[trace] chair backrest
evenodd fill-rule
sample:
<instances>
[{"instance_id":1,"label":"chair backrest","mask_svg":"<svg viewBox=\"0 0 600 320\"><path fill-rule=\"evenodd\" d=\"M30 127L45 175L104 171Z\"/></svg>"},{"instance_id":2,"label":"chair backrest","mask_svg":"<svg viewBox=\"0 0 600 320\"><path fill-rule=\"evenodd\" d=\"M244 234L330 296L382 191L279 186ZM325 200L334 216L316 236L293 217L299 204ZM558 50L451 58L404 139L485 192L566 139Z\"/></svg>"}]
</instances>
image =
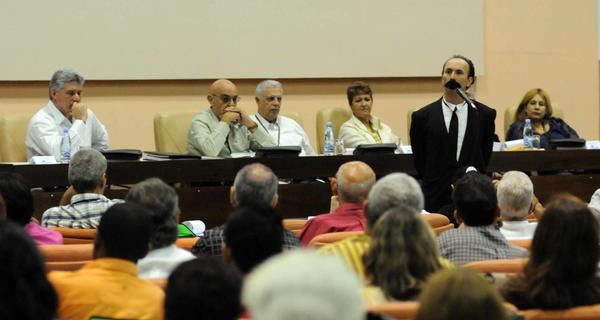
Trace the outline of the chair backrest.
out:
<instances>
[{"instance_id":1,"label":"chair backrest","mask_svg":"<svg viewBox=\"0 0 600 320\"><path fill-rule=\"evenodd\" d=\"M437 235L438 235L445 231L450 230L454 228L454 226L447 217L441 214L435 213L429 213L431 214L426 214L422 215L425 220L432 228Z\"/></svg>"},{"instance_id":2,"label":"chair backrest","mask_svg":"<svg viewBox=\"0 0 600 320\"><path fill-rule=\"evenodd\" d=\"M327 244L333 243L355 235L364 234L364 231L347 231L343 232L338 232L326 233L315 236L309 243L309 246L318 248Z\"/></svg>"},{"instance_id":3,"label":"chair backrest","mask_svg":"<svg viewBox=\"0 0 600 320\"><path fill-rule=\"evenodd\" d=\"M304 128L302 119L299 113L294 111L288 111L281 114L282 115L292 119L298 123L302 128Z\"/></svg>"},{"instance_id":4,"label":"chair backrest","mask_svg":"<svg viewBox=\"0 0 600 320\"><path fill-rule=\"evenodd\" d=\"M195 115L198 114L198 111L182 111L178 112L161 113L154 116L154 134L156 151L161 152L170 152L183 154L187 154L187 137L189 128L192 120Z\"/></svg>"},{"instance_id":5,"label":"chair backrest","mask_svg":"<svg viewBox=\"0 0 600 320\"><path fill-rule=\"evenodd\" d=\"M414 301L409 301L405 302L393 302L381 304L367 305L366 307L367 311L375 314L382 315L398 320L404 320L413 319L416 315L418 311L419 307L419 303Z\"/></svg>"},{"instance_id":6,"label":"chair backrest","mask_svg":"<svg viewBox=\"0 0 600 320\"><path fill-rule=\"evenodd\" d=\"M316 118L317 140L318 150L315 152L319 153L323 153L324 133L326 125L330 120L333 124L334 137L338 137L339 129L343 123L350 119L352 113L349 107L343 108L336 107L332 108L325 108L318 111Z\"/></svg>"},{"instance_id":7,"label":"chair backrest","mask_svg":"<svg viewBox=\"0 0 600 320\"><path fill-rule=\"evenodd\" d=\"M521 312L522 315L531 320L555 320L559 319L580 320L600 320L600 304L596 304L594 305L577 307L569 309L563 310L556 310L552 311L548 310L533 309L522 311Z\"/></svg>"},{"instance_id":8,"label":"chair backrest","mask_svg":"<svg viewBox=\"0 0 600 320\"><path fill-rule=\"evenodd\" d=\"M82 229L74 228L52 227L49 228L55 230L62 234L64 242L64 244L90 244L94 243L96 237L97 229Z\"/></svg>"},{"instance_id":9,"label":"chair backrest","mask_svg":"<svg viewBox=\"0 0 600 320\"><path fill-rule=\"evenodd\" d=\"M505 135L512 123L513 123L514 119L518 106L514 106L506 109L505 108L504 119L504 129ZM556 104L552 104L553 113L553 117L562 118L563 118L563 114L562 109L559 108Z\"/></svg>"},{"instance_id":10,"label":"chair backrest","mask_svg":"<svg viewBox=\"0 0 600 320\"><path fill-rule=\"evenodd\" d=\"M23 162L27 161L27 152L25 142L28 125L33 114L13 114L0 117L0 161L5 162Z\"/></svg>"},{"instance_id":11,"label":"chair backrest","mask_svg":"<svg viewBox=\"0 0 600 320\"><path fill-rule=\"evenodd\" d=\"M528 260L529 259L524 258L522 259L509 259L487 260L473 262L465 264L464 267L484 273L520 273L523 269Z\"/></svg>"},{"instance_id":12,"label":"chair backrest","mask_svg":"<svg viewBox=\"0 0 600 320\"><path fill-rule=\"evenodd\" d=\"M71 245L41 245L38 247L45 260L46 267L48 271L71 271L80 269L85 264L93 259L93 244L73 244Z\"/></svg>"},{"instance_id":13,"label":"chair backrest","mask_svg":"<svg viewBox=\"0 0 600 320\"><path fill-rule=\"evenodd\" d=\"M184 249L190 251L197 241L199 239L196 237L190 237L186 238L178 238L176 241L176 246L182 249Z\"/></svg>"},{"instance_id":14,"label":"chair backrest","mask_svg":"<svg viewBox=\"0 0 600 320\"><path fill-rule=\"evenodd\" d=\"M509 240L509 241L512 245L524 248L530 251L531 249L532 240Z\"/></svg>"},{"instance_id":15,"label":"chair backrest","mask_svg":"<svg viewBox=\"0 0 600 320\"><path fill-rule=\"evenodd\" d=\"M288 229L298 236L302 230L304 226L308 220L306 219L283 219L283 224L284 228Z\"/></svg>"}]
</instances>

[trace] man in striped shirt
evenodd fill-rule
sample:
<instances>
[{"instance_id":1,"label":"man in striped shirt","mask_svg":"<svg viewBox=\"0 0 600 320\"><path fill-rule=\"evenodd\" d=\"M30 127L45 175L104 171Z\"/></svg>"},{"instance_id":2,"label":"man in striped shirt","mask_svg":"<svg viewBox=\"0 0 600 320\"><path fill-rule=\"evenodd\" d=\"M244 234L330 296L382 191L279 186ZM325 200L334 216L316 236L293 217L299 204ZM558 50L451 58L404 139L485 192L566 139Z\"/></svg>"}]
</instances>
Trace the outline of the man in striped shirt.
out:
<instances>
[{"instance_id":1,"label":"man in striped shirt","mask_svg":"<svg viewBox=\"0 0 600 320\"><path fill-rule=\"evenodd\" d=\"M106 174L107 162L105 158L99 151L89 148L79 150L74 154L69 164L68 178L71 185L62 197L61 202L59 206L50 208L43 213L41 225L45 227L86 228L97 228L103 213L114 204L123 202L123 200L116 199L112 200L105 197L103 193L106 183Z\"/></svg>"}]
</instances>

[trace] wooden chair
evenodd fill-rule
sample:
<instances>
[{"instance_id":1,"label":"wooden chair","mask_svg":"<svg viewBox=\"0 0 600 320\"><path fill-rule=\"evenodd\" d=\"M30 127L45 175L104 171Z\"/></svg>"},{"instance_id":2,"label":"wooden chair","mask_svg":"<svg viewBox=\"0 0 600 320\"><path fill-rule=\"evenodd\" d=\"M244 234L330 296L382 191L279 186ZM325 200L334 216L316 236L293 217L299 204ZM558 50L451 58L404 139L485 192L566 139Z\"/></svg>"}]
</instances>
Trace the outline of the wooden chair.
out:
<instances>
[{"instance_id":1,"label":"wooden chair","mask_svg":"<svg viewBox=\"0 0 600 320\"><path fill-rule=\"evenodd\" d=\"M306 219L283 219L283 224L284 228L288 229L298 236L302 230L304 226L308 220Z\"/></svg>"},{"instance_id":2,"label":"wooden chair","mask_svg":"<svg viewBox=\"0 0 600 320\"><path fill-rule=\"evenodd\" d=\"M512 245L524 248L530 251L531 249L532 240L509 240L509 241Z\"/></svg>"},{"instance_id":3,"label":"wooden chair","mask_svg":"<svg viewBox=\"0 0 600 320\"><path fill-rule=\"evenodd\" d=\"M190 237L188 238L178 238L176 241L176 246L180 248L185 249L189 251L194 245L197 242L198 238L199 237Z\"/></svg>"},{"instance_id":4,"label":"wooden chair","mask_svg":"<svg viewBox=\"0 0 600 320\"><path fill-rule=\"evenodd\" d=\"M450 223L450 220L445 216L441 214L435 213L426 214L422 215L426 222L430 225L434 232L438 235L445 231L450 230L454 228L454 224Z\"/></svg>"},{"instance_id":5,"label":"wooden chair","mask_svg":"<svg viewBox=\"0 0 600 320\"><path fill-rule=\"evenodd\" d=\"M345 232L336 232L320 234L315 237L309 242L309 246L317 248L323 246L327 244L333 243L355 235L364 234L364 231L347 231Z\"/></svg>"},{"instance_id":6,"label":"wooden chair","mask_svg":"<svg viewBox=\"0 0 600 320\"><path fill-rule=\"evenodd\" d=\"M0 117L0 160L3 162L27 162L27 152L25 142L29 122L33 114L14 114Z\"/></svg>"},{"instance_id":7,"label":"wooden chair","mask_svg":"<svg viewBox=\"0 0 600 320\"><path fill-rule=\"evenodd\" d=\"M418 311L419 307L419 302L409 301L407 302L392 302L383 304L369 305L366 307L367 311L375 314L382 315L398 320L409 320L414 318Z\"/></svg>"},{"instance_id":8,"label":"wooden chair","mask_svg":"<svg viewBox=\"0 0 600 320\"><path fill-rule=\"evenodd\" d=\"M187 154L187 134L193 118L199 111L186 111L162 113L155 115L154 120L154 134L156 151L163 152L170 152L183 154Z\"/></svg>"},{"instance_id":9,"label":"wooden chair","mask_svg":"<svg viewBox=\"0 0 600 320\"><path fill-rule=\"evenodd\" d=\"M60 232L63 236L64 244L93 244L95 240L97 229L83 229L73 228L53 227L48 228Z\"/></svg>"},{"instance_id":10,"label":"wooden chair","mask_svg":"<svg viewBox=\"0 0 600 320\"><path fill-rule=\"evenodd\" d=\"M93 244L73 244L71 245L41 245L38 247L45 260L45 264L48 271L72 271L80 269L85 264L93 259Z\"/></svg>"},{"instance_id":11,"label":"wooden chair","mask_svg":"<svg viewBox=\"0 0 600 320\"><path fill-rule=\"evenodd\" d=\"M595 305L578 307L564 310L553 310L555 311L535 309L521 311L522 315L531 320L556 320L560 319L579 320L600 320L600 304Z\"/></svg>"},{"instance_id":12,"label":"wooden chair","mask_svg":"<svg viewBox=\"0 0 600 320\"><path fill-rule=\"evenodd\" d=\"M523 258L520 259L509 259L487 260L473 262L465 264L464 267L475 270L479 272L486 273L510 273L508 274L520 273L529 259Z\"/></svg>"}]
</instances>

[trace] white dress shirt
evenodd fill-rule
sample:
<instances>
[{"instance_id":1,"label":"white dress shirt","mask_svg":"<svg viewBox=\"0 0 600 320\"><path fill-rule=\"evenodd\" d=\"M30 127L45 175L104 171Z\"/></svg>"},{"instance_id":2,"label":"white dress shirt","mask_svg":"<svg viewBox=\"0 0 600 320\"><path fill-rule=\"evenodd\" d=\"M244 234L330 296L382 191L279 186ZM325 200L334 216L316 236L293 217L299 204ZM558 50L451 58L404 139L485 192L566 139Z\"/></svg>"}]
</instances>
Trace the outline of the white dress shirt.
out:
<instances>
[{"instance_id":1,"label":"white dress shirt","mask_svg":"<svg viewBox=\"0 0 600 320\"><path fill-rule=\"evenodd\" d=\"M256 113L251 116L253 120L270 134L277 146L299 146L302 148L300 155L316 155L310 144L308 137L303 128L294 120L288 117L282 116L278 116L276 121L272 123L267 120L258 113Z\"/></svg>"},{"instance_id":2,"label":"white dress shirt","mask_svg":"<svg viewBox=\"0 0 600 320\"><path fill-rule=\"evenodd\" d=\"M63 128L68 128L71 145L71 154L73 154L81 148L93 148L100 151L108 150L108 134L104 126L90 109L87 110L88 116L86 122L78 119L68 120L54 105L50 100L47 105L36 113L29 122L26 139L27 153L28 161L34 156L53 156L57 159L60 159L60 146L63 135Z\"/></svg>"},{"instance_id":3,"label":"white dress shirt","mask_svg":"<svg viewBox=\"0 0 600 320\"><path fill-rule=\"evenodd\" d=\"M526 220L522 221L503 221L502 226L500 229L501 232L507 240L528 240L532 239L537 225L535 222L531 223Z\"/></svg>"},{"instance_id":4,"label":"white dress shirt","mask_svg":"<svg viewBox=\"0 0 600 320\"><path fill-rule=\"evenodd\" d=\"M192 253L186 250L179 248L174 244L163 248L151 250L144 258L138 260L137 264L138 268L138 277L145 279L156 279L167 278L174 269L181 263L194 259L195 257Z\"/></svg>"},{"instance_id":5,"label":"white dress shirt","mask_svg":"<svg viewBox=\"0 0 600 320\"><path fill-rule=\"evenodd\" d=\"M458 119L458 128L457 151L456 158L458 161L466 130L468 118L468 105L464 102L460 104L456 105L449 102L442 98L442 107L446 129L449 131L450 124L453 112L455 108L459 108L456 111Z\"/></svg>"}]
</instances>

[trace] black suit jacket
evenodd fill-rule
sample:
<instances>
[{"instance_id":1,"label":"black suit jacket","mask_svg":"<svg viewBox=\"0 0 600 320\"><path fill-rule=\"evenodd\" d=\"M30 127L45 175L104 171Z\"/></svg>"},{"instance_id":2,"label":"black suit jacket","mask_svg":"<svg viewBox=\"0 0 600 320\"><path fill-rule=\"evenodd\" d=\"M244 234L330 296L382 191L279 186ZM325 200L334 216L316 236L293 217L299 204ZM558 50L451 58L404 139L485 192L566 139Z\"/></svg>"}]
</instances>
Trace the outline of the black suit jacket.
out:
<instances>
[{"instance_id":1,"label":"black suit jacket","mask_svg":"<svg viewBox=\"0 0 600 320\"><path fill-rule=\"evenodd\" d=\"M442 98L420 109L412 114L410 135L414 161L424 192L427 211L437 212L441 206L451 203L451 181L456 169L473 165L480 173L485 171L491 155L495 133L495 123L496 111L479 102L473 101L477 108L468 107L468 120L459 160L455 160L457 155L452 153L452 142L449 136L444 120L442 108Z\"/></svg>"}]
</instances>

